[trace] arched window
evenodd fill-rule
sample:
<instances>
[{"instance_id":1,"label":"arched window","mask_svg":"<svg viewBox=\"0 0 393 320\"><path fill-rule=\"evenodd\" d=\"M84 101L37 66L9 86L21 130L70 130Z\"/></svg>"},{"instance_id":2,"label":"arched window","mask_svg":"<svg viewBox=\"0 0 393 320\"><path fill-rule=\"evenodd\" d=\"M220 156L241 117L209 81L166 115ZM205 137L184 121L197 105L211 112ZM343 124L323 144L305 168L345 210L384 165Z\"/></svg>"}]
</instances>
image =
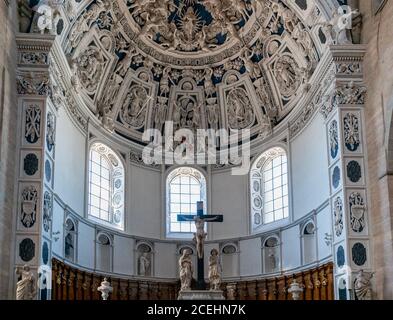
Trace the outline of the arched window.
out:
<instances>
[{"instance_id":1,"label":"arched window","mask_svg":"<svg viewBox=\"0 0 393 320\"><path fill-rule=\"evenodd\" d=\"M89 218L108 224L120 229L124 229L124 179L125 175L124 171L124 167L119 157L108 147L101 143L95 143L90 147L89 170L89 188L88 211Z\"/></svg>"},{"instance_id":2,"label":"arched window","mask_svg":"<svg viewBox=\"0 0 393 320\"><path fill-rule=\"evenodd\" d=\"M193 221L179 222L177 220L178 215L196 215L197 211L197 201L204 201L204 211L206 214L206 180L203 174L199 171L195 169L187 167L182 167L174 170L168 175L166 187L167 187L167 236L172 237L192 237L192 233L196 231L195 225Z\"/></svg>"},{"instance_id":3,"label":"arched window","mask_svg":"<svg viewBox=\"0 0 393 320\"><path fill-rule=\"evenodd\" d=\"M288 204L288 191L287 156L284 149L277 147L269 150L262 154L255 162L251 170L250 188L251 192L251 204L253 229L257 229L260 226L284 219L289 217Z\"/></svg>"}]
</instances>

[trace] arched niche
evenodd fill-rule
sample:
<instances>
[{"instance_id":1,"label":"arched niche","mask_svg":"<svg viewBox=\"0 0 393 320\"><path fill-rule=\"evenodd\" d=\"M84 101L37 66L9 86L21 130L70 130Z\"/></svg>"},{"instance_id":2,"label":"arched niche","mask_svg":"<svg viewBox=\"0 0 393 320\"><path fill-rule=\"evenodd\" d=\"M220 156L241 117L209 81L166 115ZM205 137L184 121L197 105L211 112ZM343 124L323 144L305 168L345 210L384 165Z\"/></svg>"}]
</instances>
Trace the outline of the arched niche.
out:
<instances>
[{"instance_id":1,"label":"arched niche","mask_svg":"<svg viewBox=\"0 0 393 320\"><path fill-rule=\"evenodd\" d=\"M69 261L75 263L77 262L77 221L72 218L73 217L67 217L65 221L64 228L64 258Z\"/></svg>"},{"instance_id":2,"label":"arched niche","mask_svg":"<svg viewBox=\"0 0 393 320\"><path fill-rule=\"evenodd\" d=\"M96 241L96 269L99 271L108 272L112 272L113 268L113 237L107 233L103 232L97 232Z\"/></svg>"},{"instance_id":3,"label":"arched niche","mask_svg":"<svg viewBox=\"0 0 393 320\"><path fill-rule=\"evenodd\" d=\"M136 244L136 268L138 276L147 277L153 276L154 274L154 255L153 244L143 241L141 241Z\"/></svg>"},{"instance_id":4,"label":"arched niche","mask_svg":"<svg viewBox=\"0 0 393 320\"><path fill-rule=\"evenodd\" d=\"M221 251L220 249L221 254L222 268L222 277L224 278L237 277L239 274L239 253L238 244L236 243L226 243L221 246Z\"/></svg>"},{"instance_id":5,"label":"arched niche","mask_svg":"<svg viewBox=\"0 0 393 320\"><path fill-rule=\"evenodd\" d=\"M262 243L263 273L275 273L280 271L281 267L281 243L280 239L278 235L271 235L264 239Z\"/></svg>"},{"instance_id":6,"label":"arched niche","mask_svg":"<svg viewBox=\"0 0 393 320\"><path fill-rule=\"evenodd\" d=\"M317 251L316 236L316 228L315 223L313 220L309 220L305 223L304 223L301 229L301 233L302 255L302 264L305 265L315 262L317 259L317 254L316 249Z\"/></svg>"}]
</instances>

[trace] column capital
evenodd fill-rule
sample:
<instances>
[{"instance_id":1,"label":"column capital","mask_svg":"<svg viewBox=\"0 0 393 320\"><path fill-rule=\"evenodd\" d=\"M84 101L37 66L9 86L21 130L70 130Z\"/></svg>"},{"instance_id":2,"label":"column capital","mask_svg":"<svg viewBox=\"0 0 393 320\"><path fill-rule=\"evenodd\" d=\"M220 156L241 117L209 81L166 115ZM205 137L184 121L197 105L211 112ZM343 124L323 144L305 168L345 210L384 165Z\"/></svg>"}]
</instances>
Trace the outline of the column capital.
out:
<instances>
[{"instance_id":1,"label":"column capital","mask_svg":"<svg viewBox=\"0 0 393 320\"><path fill-rule=\"evenodd\" d=\"M332 45L329 49L329 60L331 61L332 65L333 76L330 87L323 96L320 103L319 109L325 119L329 118L330 114L335 110L341 106L361 106L365 104L366 94L367 90L363 82L364 75L363 72L363 61L366 50L365 45Z\"/></svg>"}]
</instances>

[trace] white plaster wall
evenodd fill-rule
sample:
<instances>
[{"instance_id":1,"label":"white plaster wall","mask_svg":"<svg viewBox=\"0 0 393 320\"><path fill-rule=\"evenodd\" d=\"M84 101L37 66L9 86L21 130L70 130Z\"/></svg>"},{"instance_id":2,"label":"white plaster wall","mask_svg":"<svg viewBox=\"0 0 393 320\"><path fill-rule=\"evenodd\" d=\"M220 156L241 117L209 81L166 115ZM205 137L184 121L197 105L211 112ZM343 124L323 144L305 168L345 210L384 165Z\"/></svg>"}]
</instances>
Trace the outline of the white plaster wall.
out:
<instances>
[{"instance_id":1,"label":"white plaster wall","mask_svg":"<svg viewBox=\"0 0 393 320\"><path fill-rule=\"evenodd\" d=\"M318 113L311 123L291 144L292 174L292 185L293 205L294 219L296 220L311 212L329 198L328 156L327 153L326 130L322 115Z\"/></svg>"},{"instance_id":2,"label":"white plaster wall","mask_svg":"<svg viewBox=\"0 0 393 320\"><path fill-rule=\"evenodd\" d=\"M130 275L134 274L134 248L135 240L130 238L123 237L116 235L114 237L113 251L114 249L113 258L113 272L119 274Z\"/></svg>"},{"instance_id":3,"label":"white plaster wall","mask_svg":"<svg viewBox=\"0 0 393 320\"><path fill-rule=\"evenodd\" d=\"M281 234L282 252L282 270L290 270L301 266L300 233L298 224L290 229L283 230Z\"/></svg>"},{"instance_id":4,"label":"white plaster wall","mask_svg":"<svg viewBox=\"0 0 393 320\"><path fill-rule=\"evenodd\" d=\"M222 254L221 252L222 269L223 267L222 274L223 278L232 277L238 277L239 275L239 253L229 254Z\"/></svg>"},{"instance_id":5,"label":"white plaster wall","mask_svg":"<svg viewBox=\"0 0 393 320\"><path fill-rule=\"evenodd\" d=\"M127 206L127 230L133 235L151 238L160 238L161 230L161 226L165 223L162 221L161 206L162 197L161 188L161 176L160 172L156 172L151 170L130 165L128 169L128 186L127 197L128 201Z\"/></svg>"},{"instance_id":6,"label":"white plaster wall","mask_svg":"<svg viewBox=\"0 0 393 320\"><path fill-rule=\"evenodd\" d=\"M53 201L53 211L52 230L53 236L52 247L52 251L57 255L61 257L65 256L64 255L63 247L64 237L64 230L63 226L64 222L64 209L55 201ZM55 237L59 239L56 241L54 240Z\"/></svg>"},{"instance_id":7,"label":"white plaster wall","mask_svg":"<svg viewBox=\"0 0 393 320\"><path fill-rule=\"evenodd\" d=\"M174 278L178 277L177 272L177 260L178 258L176 254L177 247L176 244L168 243L155 243L154 248L155 253L154 266L154 273L156 277L165 278Z\"/></svg>"},{"instance_id":8,"label":"white plaster wall","mask_svg":"<svg viewBox=\"0 0 393 320\"><path fill-rule=\"evenodd\" d=\"M82 216L84 215L85 207L84 208L85 192L85 153L86 139L77 127L70 120L64 108L60 108L56 128L56 161L54 169L54 192L58 194L61 199L73 210Z\"/></svg>"},{"instance_id":9,"label":"white plaster wall","mask_svg":"<svg viewBox=\"0 0 393 320\"><path fill-rule=\"evenodd\" d=\"M321 260L326 258L330 256L332 252L331 245L326 244L325 238L325 234L332 235L332 219L330 206L327 206L324 210L317 215L317 247L318 259Z\"/></svg>"},{"instance_id":10,"label":"white plaster wall","mask_svg":"<svg viewBox=\"0 0 393 320\"><path fill-rule=\"evenodd\" d=\"M262 273L261 240L260 238L250 239L244 240L239 242L240 250L240 276L248 276L259 275Z\"/></svg>"},{"instance_id":11,"label":"white plaster wall","mask_svg":"<svg viewBox=\"0 0 393 320\"><path fill-rule=\"evenodd\" d=\"M231 171L226 171L222 172L216 172L212 174L211 181L211 189L212 198L210 199L211 203L211 208L213 214L224 214L224 223L213 223L209 224L209 227L212 232L213 236L212 240L221 239L225 239L244 236L249 234L248 225L249 214L248 209L248 175L240 176L235 176L231 175Z\"/></svg>"},{"instance_id":12,"label":"white plaster wall","mask_svg":"<svg viewBox=\"0 0 393 320\"><path fill-rule=\"evenodd\" d=\"M78 241L77 263L84 267L94 269L95 249L95 229L83 223L79 222L78 227L78 236L77 243Z\"/></svg>"}]
</instances>

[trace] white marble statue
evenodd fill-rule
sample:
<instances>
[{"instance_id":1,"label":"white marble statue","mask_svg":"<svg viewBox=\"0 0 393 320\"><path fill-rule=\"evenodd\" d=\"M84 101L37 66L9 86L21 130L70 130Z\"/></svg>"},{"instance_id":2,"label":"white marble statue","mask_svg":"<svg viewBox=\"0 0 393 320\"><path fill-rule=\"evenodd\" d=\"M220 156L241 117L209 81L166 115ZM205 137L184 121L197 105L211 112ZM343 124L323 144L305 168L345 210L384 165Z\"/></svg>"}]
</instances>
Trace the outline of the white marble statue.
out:
<instances>
[{"instance_id":1,"label":"white marble statue","mask_svg":"<svg viewBox=\"0 0 393 320\"><path fill-rule=\"evenodd\" d=\"M142 276L148 276L149 274L150 262L149 255L147 252L143 252L145 253L142 253L139 259L139 274Z\"/></svg>"},{"instance_id":2,"label":"white marble statue","mask_svg":"<svg viewBox=\"0 0 393 320\"><path fill-rule=\"evenodd\" d=\"M352 28L352 16L355 16L359 14L357 10L346 13L340 13L337 8L332 17L331 20L321 24L324 32L327 36L328 40L327 39L328 44L342 45L347 44L352 44L351 38L351 34L350 32Z\"/></svg>"},{"instance_id":3,"label":"white marble statue","mask_svg":"<svg viewBox=\"0 0 393 320\"><path fill-rule=\"evenodd\" d=\"M186 291L191 289L191 284L193 273L193 269L191 255L191 251L188 249L184 249L181 256L179 260L179 269L181 285L181 290L179 291Z\"/></svg>"},{"instance_id":4,"label":"white marble statue","mask_svg":"<svg viewBox=\"0 0 393 320\"><path fill-rule=\"evenodd\" d=\"M97 291L99 291L103 294L101 295L103 300L108 300L109 294L113 292L113 288L107 280L105 277L103 283L102 281L100 287L97 288Z\"/></svg>"},{"instance_id":5,"label":"white marble statue","mask_svg":"<svg viewBox=\"0 0 393 320\"><path fill-rule=\"evenodd\" d=\"M219 259L219 254L217 250L212 248L211 253L211 254L209 258L209 269L208 276L210 284L210 290L214 290L216 291L220 290L221 280L221 265Z\"/></svg>"},{"instance_id":6,"label":"white marble statue","mask_svg":"<svg viewBox=\"0 0 393 320\"><path fill-rule=\"evenodd\" d=\"M356 296L358 300L372 300L372 290L371 279L373 278L374 274L375 273L365 272L362 270L360 270L355 279L354 284L354 289Z\"/></svg>"},{"instance_id":7,"label":"white marble statue","mask_svg":"<svg viewBox=\"0 0 393 320\"><path fill-rule=\"evenodd\" d=\"M31 271L29 266L26 265L22 268L16 268L15 272L18 277L20 277L20 279L17 283L16 288L16 300L34 300L36 296L37 290L35 278L33 272Z\"/></svg>"},{"instance_id":8,"label":"white marble statue","mask_svg":"<svg viewBox=\"0 0 393 320\"><path fill-rule=\"evenodd\" d=\"M37 28L39 32L43 34L47 32L54 35L56 34L57 25L60 19L60 14L58 8L62 5L64 1L42 0L33 8L39 15L36 21Z\"/></svg>"}]
</instances>

